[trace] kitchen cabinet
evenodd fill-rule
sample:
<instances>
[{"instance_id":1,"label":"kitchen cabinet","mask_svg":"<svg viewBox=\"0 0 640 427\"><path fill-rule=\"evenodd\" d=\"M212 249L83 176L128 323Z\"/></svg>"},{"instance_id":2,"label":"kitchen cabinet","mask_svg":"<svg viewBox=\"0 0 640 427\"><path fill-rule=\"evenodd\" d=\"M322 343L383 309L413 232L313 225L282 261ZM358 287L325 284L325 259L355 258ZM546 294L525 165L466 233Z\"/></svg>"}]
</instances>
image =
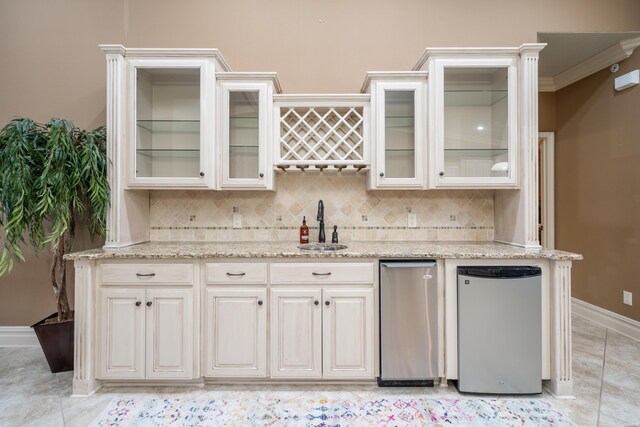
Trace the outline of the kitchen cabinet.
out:
<instances>
[{"instance_id":1,"label":"kitchen cabinet","mask_svg":"<svg viewBox=\"0 0 640 427\"><path fill-rule=\"evenodd\" d=\"M370 82L368 86L371 93L372 117L372 162L368 185L368 189L421 189L425 187L426 107L426 73L399 73L368 73L367 78Z\"/></svg>"},{"instance_id":2,"label":"kitchen cabinet","mask_svg":"<svg viewBox=\"0 0 640 427\"><path fill-rule=\"evenodd\" d=\"M273 96L275 75L230 73L219 77L219 127L220 131L219 146L220 152L219 189L273 189L274 181L274 174L271 162L271 142L273 138Z\"/></svg>"},{"instance_id":3,"label":"kitchen cabinet","mask_svg":"<svg viewBox=\"0 0 640 427\"><path fill-rule=\"evenodd\" d=\"M214 117L212 113L214 106L214 84L215 78L213 61L208 59L166 58L133 58L128 60L128 111L125 140L128 145L128 187L133 188L204 188L213 186Z\"/></svg>"},{"instance_id":4,"label":"kitchen cabinet","mask_svg":"<svg viewBox=\"0 0 640 427\"><path fill-rule=\"evenodd\" d=\"M206 290L206 320L205 333L206 337L205 348L205 375L212 377L252 377L257 378L266 376L267 348L266 344L267 334L267 301L265 288L248 289L224 288L213 287Z\"/></svg>"},{"instance_id":5,"label":"kitchen cabinet","mask_svg":"<svg viewBox=\"0 0 640 427\"><path fill-rule=\"evenodd\" d=\"M322 309L320 305L322 296L320 288L311 288L309 289L271 289L271 322L270 326L271 342L271 357L270 374L272 378L322 378L322 346L321 323Z\"/></svg>"},{"instance_id":6,"label":"kitchen cabinet","mask_svg":"<svg viewBox=\"0 0 640 427\"><path fill-rule=\"evenodd\" d=\"M271 378L327 378L338 379L373 378L373 289L323 289L314 287L307 289L271 289Z\"/></svg>"},{"instance_id":7,"label":"kitchen cabinet","mask_svg":"<svg viewBox=\"0 0 640 427\"><path fill-rule=\"evenodd\" d=\"M193 329L194 321L192 289L162 287L164 288L103 288L100 292L100 341L102 349L99 353L100 377L106 379L192 379L193 355Z\"/></svg>"},{"instance_id":8,"label":"kitchen cabinet","mask_svg":"<svg viewBox=\"0 0 640 427\"><path fill-rule=\"evenodd\" d=\"M515 188L518 184L518 98L518 55L478 55L462 54L451 56L434 54L429 60L429 129L431 166L430 171L431 186L437 188Z\"/></svg>"}]
</instances>

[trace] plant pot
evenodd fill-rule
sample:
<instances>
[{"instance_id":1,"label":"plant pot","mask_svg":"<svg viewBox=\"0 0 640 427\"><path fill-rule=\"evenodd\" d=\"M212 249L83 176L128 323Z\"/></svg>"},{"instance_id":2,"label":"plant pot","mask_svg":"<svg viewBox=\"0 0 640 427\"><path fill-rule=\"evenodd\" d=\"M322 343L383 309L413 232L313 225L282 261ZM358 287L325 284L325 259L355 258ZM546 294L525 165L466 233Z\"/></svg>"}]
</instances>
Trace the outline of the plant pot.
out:
<instances>
[{"instance_id":1,"label":"plant pot","mask_svg":"<svg viewBox=\"0 0 640 427\"><path fill-rule=\"evenodd\" d=\"M35 332L52 373L68 371L72 371L74 367L74 320L57 323L44 323L49 319L57 317L57 313L55 313L31 326Z\"/></svg>"}]
</instances>

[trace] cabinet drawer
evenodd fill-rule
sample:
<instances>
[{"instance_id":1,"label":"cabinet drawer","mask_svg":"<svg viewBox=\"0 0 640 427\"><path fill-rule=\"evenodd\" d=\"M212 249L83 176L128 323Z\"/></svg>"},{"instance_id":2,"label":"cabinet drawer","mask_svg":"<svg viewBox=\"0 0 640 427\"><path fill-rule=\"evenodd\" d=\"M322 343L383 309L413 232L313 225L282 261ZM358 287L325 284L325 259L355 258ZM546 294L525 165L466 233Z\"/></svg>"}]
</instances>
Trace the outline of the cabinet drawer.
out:
<instances>
[{"instance_id":1,"label":"cabinet drawer","mask_svg":"<svg viewBox=\"0 0 640 427\"><path fill-rule=\"evenodd\" d=\"M160 284L164 283L177 285L191 285L194 281L194 265L190 263L183 264L169 263L147 263L125 264L117 264L102 264L100 270L101 284L117 284L121 283L130 284L140 284L153 283Z\"/></svg>"},{"instance_id":2,"label":"cabinet drawer","mask_svg":"<svg viewBox=\"0 0 640 427\"><path fill-rule=\"evenodd\" d=\"M273 263L271 266L271 283L278 284L320 283L373 283L373 275L374 269L372 263Z\"/></svg>"},{"instance_id":3,"label":"cabinet drawer","mask_svg":"<svg viewBox=\"0 0 640 427\"><path fill-rule=\"evenodd\" d=\"M267 280L267 263L208 263L206 266L206 284L266 284Z\"/></svg>"}]
</instances>

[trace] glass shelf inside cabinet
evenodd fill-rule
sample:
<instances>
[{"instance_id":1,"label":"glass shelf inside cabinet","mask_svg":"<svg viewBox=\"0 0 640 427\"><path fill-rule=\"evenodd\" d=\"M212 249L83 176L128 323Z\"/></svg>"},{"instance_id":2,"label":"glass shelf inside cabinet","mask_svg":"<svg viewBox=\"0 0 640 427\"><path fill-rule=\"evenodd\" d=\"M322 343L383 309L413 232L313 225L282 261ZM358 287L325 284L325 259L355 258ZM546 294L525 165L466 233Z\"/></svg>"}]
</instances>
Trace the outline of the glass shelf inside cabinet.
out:
<instances>
[{"instance_id":1,"label":"glass shelf inside cabinet","mask_svg":"<svg viewBox=\"0 0 640 427\"><path fill-rule=\"evenodd\" d=\"M191 133L198 133L200 130L200 120L137 120L137 126L152 132L168 132Z\"/></svg>"},{"instance_id":2,"label":"glass shelf inside cabinet","mask_svg":"<svg viewBox=\"0 0 640 427\"><path fill-rule=\"evenodd\" d=\"M259 125L259 121L258 117L245 117L239 116L241 117L229 117L229 124L231 128L244 128L257 129Z\"/></svg>"},{"instance_id":3,"label":"glass shelf inside cabinet","mask_svg":"<svg viewBox=\"0 0 640 427\"><path fill-rule=\"evenodd\" d=\"M385 126L389 128L409 128L413 132L414 124L414 116L386 116L385 119Z\"/></svg>"},{"instance_id":4,"label":"glass shelf inside cabinet","mask_svg":"<svg viewBox=\"0 0 640 427\"><path fill-rule=\"evenodd\" d=\"M508 93L507 90L445 90L444 95L444 103L445 107L450 106L489 106L493 105L507 97Z\"/></svg>"},{"instance_id":5,"label":"glass shelf inside cabinet","mask_svg":"<svg viewBox=\"0 0 640 427\"><path fill-rule=\"evenodd\" d=\"M443 150L447 153L451 155L471 155L479 157L493 157L507 154L508 149L504 148L475 148L471 149L461 148L451 148Z\"/></svg>"},{"instance_id":6,"label":"glass shelf inside cabinet","mask_svg":"<svg viewBox=\"0 0 640 427\"><path fill-rule=\"evenodd\" d=\"M156 158L189 158L198 159L200 155L200 149L158 149L160 148L149 149L137 148L136 151L138 155Z\"/></svg>"}]
</instances>

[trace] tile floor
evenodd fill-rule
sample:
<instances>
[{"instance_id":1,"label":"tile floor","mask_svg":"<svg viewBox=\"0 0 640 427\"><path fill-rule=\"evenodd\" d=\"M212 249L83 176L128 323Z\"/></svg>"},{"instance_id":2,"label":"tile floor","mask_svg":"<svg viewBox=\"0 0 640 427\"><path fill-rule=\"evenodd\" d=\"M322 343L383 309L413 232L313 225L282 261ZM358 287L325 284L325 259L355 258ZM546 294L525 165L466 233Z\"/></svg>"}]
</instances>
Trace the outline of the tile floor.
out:
<instances>
[{"instance_id":1,"label":"tile floor","mask_svg":"<svg viewBox=\"0 0 640 427\"><path fill-rule=\"evenodd\" d=\"M90 398L70 398L72 372L51 374L39 348L0 348L0 427L27 426L88 426L114 397L140 396L150 398L264 398L295 398L303 395L310 399L361 399L400 396L419 396L437 398L473 398L478 396L459 395L453 386L428 388L381 388L371 385L326 386L286 385L211 385L187 388L169 387L123 387L103 388ZM640 426L640 342L631 339L573 315L573 359L575 400L556 400L546 392L537 398L550 401L556 408L574 420L578 426Z\"/></svg>"}]
</instances>

